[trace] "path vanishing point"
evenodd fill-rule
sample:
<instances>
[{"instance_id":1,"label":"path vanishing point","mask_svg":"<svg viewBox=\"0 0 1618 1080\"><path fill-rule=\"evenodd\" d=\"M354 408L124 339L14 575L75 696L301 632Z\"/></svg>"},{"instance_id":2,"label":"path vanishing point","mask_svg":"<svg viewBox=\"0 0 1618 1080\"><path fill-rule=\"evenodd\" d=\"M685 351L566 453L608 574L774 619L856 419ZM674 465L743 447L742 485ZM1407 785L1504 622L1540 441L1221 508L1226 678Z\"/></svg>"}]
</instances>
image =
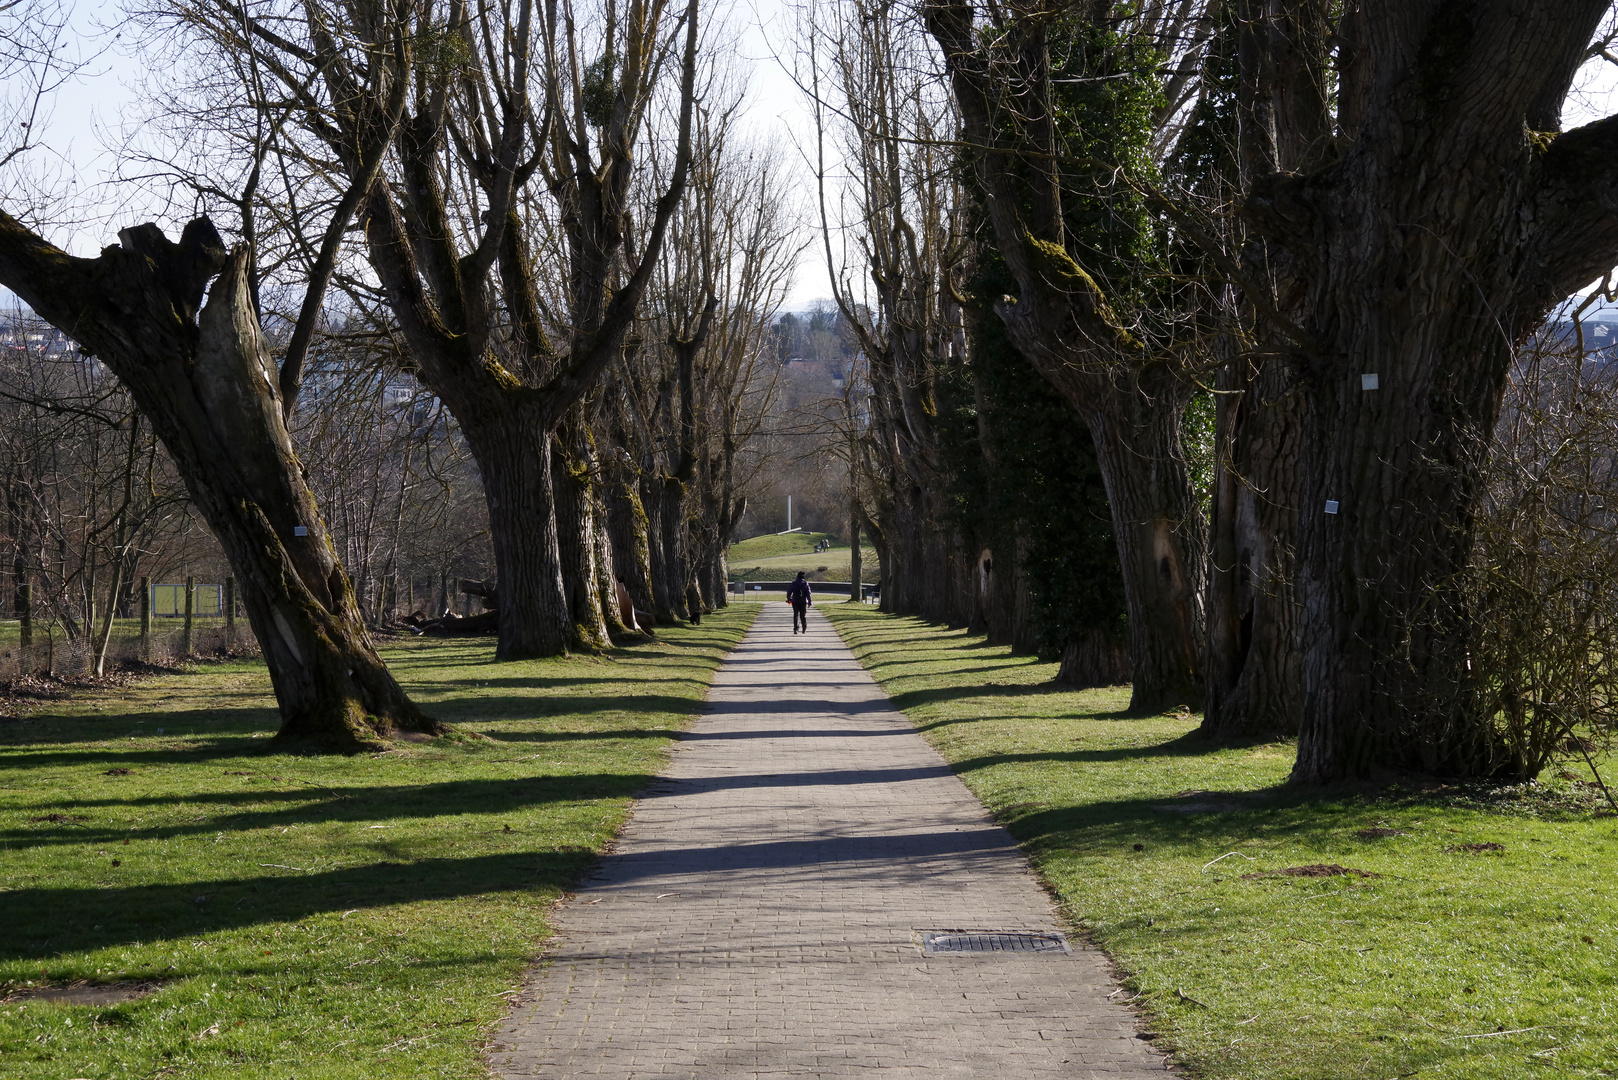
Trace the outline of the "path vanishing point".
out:
<instances>
[{"instance_id":1,"label":"path vanishing point","mask_svg":"<svg viewBox=\"0 0 1618 1080\"><path fill-rule=\"evenodd\" d=\"M1012 840L860 666L824 617L812 611L808 635L792 635L787 605L767 603L750 632L717 674L703 714L673 752L671 765L638 805L616 848L557 915L557 935L490 1050L490 1065L503 1078L694 1078L1131 1078L1164 1075L1165 1060L1141 1039L1101 954L1074 941L1072 950L928 955L925 935L947 930L1060 932L1057 914ZM938 945L973 943L945 936Z\"/></svg>"}]
</instances>

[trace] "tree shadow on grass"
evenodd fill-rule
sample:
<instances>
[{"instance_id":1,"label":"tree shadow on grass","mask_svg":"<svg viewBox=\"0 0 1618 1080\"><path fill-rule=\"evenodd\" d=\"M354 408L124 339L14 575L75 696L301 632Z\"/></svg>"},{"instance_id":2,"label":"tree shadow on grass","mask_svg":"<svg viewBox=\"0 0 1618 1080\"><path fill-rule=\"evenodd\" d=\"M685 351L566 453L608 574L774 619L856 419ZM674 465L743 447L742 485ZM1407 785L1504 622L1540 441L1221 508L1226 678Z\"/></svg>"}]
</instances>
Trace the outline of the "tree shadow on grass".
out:
<instances>
[{"instance_id":1,"label":"tree shadow on grass","mask_svg":"<svg viewBox=\"0 0 1618 1080\"><path fill-rule=\"evenodd\" d=\"M460 858L426 859L407 863L383 862L309 874L277 869L258 875L122 888L33 887L6 892L8 932L0 937L0 959L48 961L51 957L164 940L180 940L257 925L287 922L321 914L379 908L421 901L454 899L489 892L543 889L562 891L576 882L596 857L585 847Z\"/></svg>"},{"instance_id":2,"label":"tree shadow on grass","mask_svg":"<svg viewBox=\"0 0 1618 1080\"><path fill-rule=\"evenodd\" d=\"M1241 748L1235 744L1205 738L1194 730L1167 741L1145 745L1091 749L1075 749L1032 753L994 754L962 759L953 763L953 768L961 773L1008 764L1039 762L1079 764L1101 764L1159 758L1201 757ZM1249 745L1268 745L1261 741Z\"/></svg>"},{"instance_id":3,"label":"tree shadow on grass","mask_svg":"<svg viewBox=\"0 0 1618 1080\"><path fill-rule=\"evenodd\" d=\"M1057 695L1072 695L1083 692L1069 686L1050 683L1006 683L979 683L939 686L898 692L892 695L893 706L905 711L937 703L968 698L1036 698ZM1109 710L1075 714L1087 718L1141 719L1162 714L1130 713L1126 710Z\"/></svg>"},{"instance_id":4,"label":"tree shadow on grass","mask_svg":"<svg viewBox=\"0 0 1618 1080\"><path fill-rule=\"evenodd\" d=\"M1154 852L1185 850L1205 851L1211 846L1235 845L1258 836L1318 848L1347 845L1346 825L1358 818L1321 811L1345 805L1342 796L1307 794L1286 785L1259 788L1106 800L1038 810L1021 814L1004 813L1002 822L1017 840L1032 850L1067 849L1082 853L1115 853L1125 857L1152 856ZM1134 844L1142 844L1143 852L1135 853Z\"/></svg>"},{"instance_id":5,"label":"tree shadow on grass","mask_svg":"<svg viewBox=\"0 0 1618 1080\"><path fill-rule=\"evenodd\" d=\"M41 827L0 830L0 842L12 848L119 842L126 838L157 840L229 830L238 831L316 823L367 823L504 814L546 804L630 797L647 789L655 778L650 773L587 773L534 776L508 779L467 779L440 783L330 787L313 784L295 789L247 787L232 790L53 801L48 798L21 810L35 817L54 811L68 817L89 817L89 821L54 823ZM182 806L200 810L215 806L218 810L185 823L133 829L124 820L97 820L136 808Z\"/></svg>"},{"instance_id":6,"label":"tree shadow on grass","mask_svg":"<svg viewBox=\"0 0 1618 1080\"><path fill-rule=\"evenodd\" d=\"M892 653L913 654L917 646L916 636L911 633L906 635L858 636L849 644L863 662L876 663L884 662L882 658ZM1005 649L1004 645L993 644L982 638L972 638L955 644L939 644L929 641L926 647L926 654ZM1004 658L1006 667L1017 667L1044 663L1036 657L1029 655L1014 655L1007 652ZM943 662L914 659L897 661L903 663ZM922 629L934 630L930 625Z\"/></svg>"},{"instance_id":7,"label":"tree shadow on grass","mask_svg":"<svg viewBox=\"0 0 1618 1080\"><path fill-rule=\"evenodd\" d=\"M427 704L427 709L447 722L473 726L481 722L503 721L546 720L561 716L587 716L600 713L656 713L682 715L696 712L700 703L696 698L650 693L626 693L617 695L559 696L501 696L457 697Z\"/></svg>"},{"instance_id":8,"label":"tree shadow on grass","mask_svg":"<svg viewBox=\"0 0 1618 1080\"><path fill-rule=\"evenodd\" d=\"M81 716L41 717L27 724L12 724L0 746L6 752L5 769L87 764L122 766L163 763L192 764L213 759L301 753L295 748L273 745L260 736L278 731L281 719L274 709L243 706L170 712L149 710ZM475 730L479 724L495 722L550 721L559 716L589 717L600 713L692 715L701 707L698 698L664 694L632 692L614 695L491 695L474 697L460 695L423 703L427 711L445 721ZM195 740L191 745L153 751L110 742L127 738ZM35 751L35 747L79 745L86 743L106 743L69 752ZM500 740L522 738L520 733L500 732ZM155 734L159 727L168 731L166 737ZM313 749L310 756L329 756Z\"/></svg>"},{"instance_id":9,"label":"tree shadow on grass","mask_svg":"<svg viewBox=\"0 0 1618 1080\"><path fill-rule=\"evenodd\" d=\"M122 767L162 764L195 764L212 760L243 758L290 753L286 748L271 745L266 736L276 733L280 718L270 710L243 710L260 714L262 719L250 720L238 719L197 722L188 714L143 714L151 718L141 729L134 729L140 741L157 740L191 740L183 745L132 748L108 741L122 738L129 727L115 728L114 732L69 730L38 734L5 748L4 771L78 765L106 765ZM152 734L152 728L168 725L186 730L163 736ZM80 745L78 750L35 750L34 747L48 747ZM86 743L104 742L104 746L81 746Z\"/></svg>"}]
</instances>

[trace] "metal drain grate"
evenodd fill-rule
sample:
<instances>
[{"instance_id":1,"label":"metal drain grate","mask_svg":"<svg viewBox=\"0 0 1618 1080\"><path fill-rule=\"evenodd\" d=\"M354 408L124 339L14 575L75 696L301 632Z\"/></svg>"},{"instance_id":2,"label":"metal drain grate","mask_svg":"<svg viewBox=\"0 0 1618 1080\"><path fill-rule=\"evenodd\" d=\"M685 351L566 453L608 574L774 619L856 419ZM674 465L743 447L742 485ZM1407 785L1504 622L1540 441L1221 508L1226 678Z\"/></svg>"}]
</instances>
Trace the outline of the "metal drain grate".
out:
<instances>
[{"instance_id":1,"label":"metal drain grate","mask_svg":"<svg viewBox=\"0 0 1618 1080\"><path fill-rule=\"evenodd\" d=\"M1063 934L1055 932L1021 931L931 931L922 933L923 950L925 955L964 955L1011 952L1020 953L1071 953L1070 948Z\"/></svg>"}]
</instances>

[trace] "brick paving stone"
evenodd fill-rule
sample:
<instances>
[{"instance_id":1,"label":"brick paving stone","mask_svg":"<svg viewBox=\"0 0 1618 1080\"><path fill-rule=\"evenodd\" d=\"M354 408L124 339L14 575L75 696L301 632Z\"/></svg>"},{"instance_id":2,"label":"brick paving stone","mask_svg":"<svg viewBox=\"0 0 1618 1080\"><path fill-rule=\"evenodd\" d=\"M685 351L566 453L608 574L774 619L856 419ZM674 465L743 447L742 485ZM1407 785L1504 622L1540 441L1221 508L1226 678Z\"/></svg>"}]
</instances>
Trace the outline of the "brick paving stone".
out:
<instances>
[{"instance_id":1,"label":"brick paving stone","mask_svg":"<svg viewBox=\"0 0 1618 1080\"><path fill-rule=\"evenodd\" d=\"M1131 1011L1107 1000L1114 987L1102 955L1077 943L1069 954L923 955L920 932L945 929L1060 930L1056 913L1012 840L885 696L817 611L806 635L793 635L786 604L766 604L753 628L717 674L704 713L677 746L669 768L638 804L615 849L557 915L557 935L492 1046L488 1063L502 1078L737 1078L1134 1078L1163 1075L1164 1059L1138 1038Z\"/></svg>"}]
</instances>

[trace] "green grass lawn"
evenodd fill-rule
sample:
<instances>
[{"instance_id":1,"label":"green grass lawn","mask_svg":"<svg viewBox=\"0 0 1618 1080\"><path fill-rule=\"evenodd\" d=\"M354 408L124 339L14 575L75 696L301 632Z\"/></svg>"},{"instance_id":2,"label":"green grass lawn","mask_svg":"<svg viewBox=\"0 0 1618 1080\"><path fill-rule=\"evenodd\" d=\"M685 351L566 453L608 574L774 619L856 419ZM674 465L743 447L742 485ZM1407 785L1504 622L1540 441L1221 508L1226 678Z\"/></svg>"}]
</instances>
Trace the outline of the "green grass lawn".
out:
<instances>
[{"instance_id":1,"label":"green grass lawn","mask_svg":"<svg viewBox=\"0 0 1618 1080\"><path fill-rule=\"evenodd\" d=\"M753 537L734 543L726 553L733 564L739 561L745 562L790 555L812 555L815 544L823 540L832 540L834 547L839 543L829 533L794 532L780 535L768 534Z\"/></svg>"},{"instance_id":2,"label":"green grass lawn","mask_svg":"<svg viewBox=\"0 0 1618 1080\"><path fill-rule=\"evenodd\" d=\"M383 649L399 679L435 714L487 739L462 736L352 758L280 756L261 749L278 723L265 674L257 663L224 663L31 707L21 720L0 720L0 996L44 984L160 982L156 995L104 1008L9 999L0 1004L0 1075L36 1078L359 1078L484 1077L479 1048L548 933L552 905L610 841L637 792L664 766L666 748L694 711L723 655L737 642L758 608L739 604L690 627L659 628L656 642L615 651L610 657L495 664L492 639L404 642Z\"/></svg>"},{"instance_id":3,"label":"green grass lawn","mask_svg":"<svg viewBox=\"0 0 1618 1080\"><path fill-rule=\"evenodd\" d=\"M1379 788L1310 795L1284 787L1295 751L1284 743L1216 749L1193 738L1193 716L1126 716L1126 690L1062 691L1048 685L1056 667L985 645L983 639L855 605L827 605L825 611L890 694L1026 849L1069 917L1114 956L1155 1040L1204 1077L1249 1080L1332 1080L1410 1077L1491 1079L1618 1076L1618 824L1592 786L1557 776L1534 788ZM1286 869L1327 865L1367 873L1290 877Z\"/></svg>"},{"instance_id":4,"label":"green grass lawn","mask_svg":"<svg viewBox=\"0 0 1618 1080\"><path fill-rule=\"evenodd\" d=\"M139 638L139 619L116 618L113 625L108 651L114 655L133 654L137 649ZM153 617L152 622L153 648L159 651L177 648L183 632L183 617ZM64 649L68 646L63 627L51 628L45 620L36 620L34 628L35 648L43 652L49 638L53 636L57 648ZM0 619L0 655L9 654L18 647L20 640L20 623L15 619ZM223 616L195 616L193 630L196 639L212 641L214 632L223 630L225 623ZM246 636L252 631L243 615L236 620L237 631ZM94 628L99 635L100 625L99 620ZM43 664L42 655L38 663Z\"/></svg>"},{"instance_id":5,"label":"green grass lawn","mask_svg":"<svg viewBox=\"0 0 1618 1080\"><path fill-rule=\"evenodd\" d=\"M794 578L799 571L804 572L811 580L850 581L852 571L850 547L842 547L819 553L795 554L730 562L731 580L785 581ZM867 583L875 582L881 573L874 548L862 548L862 579Z\"/></svg>"}]
</instances>

